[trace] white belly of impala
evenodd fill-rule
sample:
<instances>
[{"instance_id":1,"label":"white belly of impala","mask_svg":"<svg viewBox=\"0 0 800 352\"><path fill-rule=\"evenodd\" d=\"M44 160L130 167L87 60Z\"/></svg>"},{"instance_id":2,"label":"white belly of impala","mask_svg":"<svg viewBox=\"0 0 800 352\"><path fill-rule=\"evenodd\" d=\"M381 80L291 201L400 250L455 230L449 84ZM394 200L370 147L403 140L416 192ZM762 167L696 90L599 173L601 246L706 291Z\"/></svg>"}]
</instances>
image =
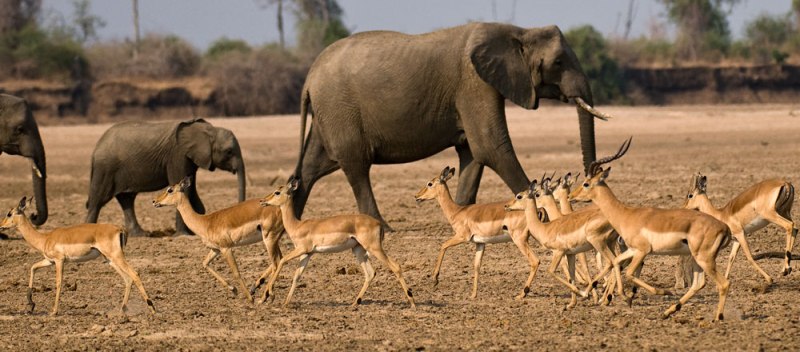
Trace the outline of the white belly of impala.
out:
<instances>
[{"instance_id":1,"label":"white belly of impala","mask_svg":"<svg viewBox=\"0 0 800 352\"><path fill-rule=\"evenodd\" d=\"M350 249L354 248L358 244L357 240L351 237L346 241L337 244L329 245L315 246L312 253L332 253L341 252Z\"/></svg>"},{"instance_id":2,"label":"white belly of impala","mask_svg":"<svg viewBox=\"0 0 800 352\"><path fill-rule=\"evenodd\" d=\"M656 232L645 229L642 229L642 235L650 242L652 250L651 254L658 255L683 255L690 254L688 246L685 242L686 234L681 232Z\"/></svg>"},{"instance_id":3,"label":"white belly of impala","mask_svg":"<svg viewBox=\"0 0 800 352\"><path fill-rule=\"evenodd\" d=\"M65 256L65 260L71 262L84 262L89 261L95 259L99 257L101 253L96 249L92 248L90 251L80 254L74 253L69 253Z\"/></svg>"},{"instance_id":4,"label":"white belly of impala","mask_svg":"<svg viewBox=\"0 0 800 352\"><path fill-rule=\"evenodd\" d=\"M499 235L493 236L476 236L478 235L473 236L471 240L473 243L486 244L491 244L511 242L511 238L509 234L504 231L504 233Z\"/></svg>"},{"instance_id":5,"label":"white belly of impala","mask_svg":"<svg viewBox=\"0 0 800 352\"><path fill-rule=\"evenodd\" d=\"M744 226L744 232L748 234L757 231L766 226L769 224L769 221L759 216L758 216L749 223Z\"/></svg>"}]
</instances>

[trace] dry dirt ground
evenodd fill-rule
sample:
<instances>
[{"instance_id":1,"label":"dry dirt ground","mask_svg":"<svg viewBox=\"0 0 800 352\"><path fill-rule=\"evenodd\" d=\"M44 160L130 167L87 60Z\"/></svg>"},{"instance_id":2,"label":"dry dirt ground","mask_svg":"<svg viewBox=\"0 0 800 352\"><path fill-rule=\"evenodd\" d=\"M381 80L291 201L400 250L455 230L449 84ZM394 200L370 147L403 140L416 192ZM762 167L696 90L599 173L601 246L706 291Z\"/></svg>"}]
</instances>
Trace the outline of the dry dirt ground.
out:
<instances>
[{"instance_id":1,"label":"dry dirt ground","mask_svg":"<svg viewBox=\"0 0 800 352\"><path fill-rule=\"evenodd\" d=\"M551 255L530 241L543 262L528 299L514 301L527 275L528 266L512 243L487 246L477 300L469 300L474 246L464 245L451 249L445 259L439 286L434 290L430 274L439 246L452 232L436 203L415 204L413 194L446 165L457 165L455 151L449 149L431 158L410 164L373 167L373 186L383 214L396 230L386 236L385 249L401 264L419 306L411 311L389 269L375 262L378 274L358 309L349 306L363 280L350 252L314 256L290 307L280 307L297 261L284 268L276 288L276 303L254 307L224 290L200 265L207 251L197 237L130 238L126 252L159 310L151 317L140 297L133 292L127 317L114 314L122 298L123 282L103 261L66 265L60 316L47 316L54 297L53 268L41 270L35 281L37 309L33 315L23 313L30 265L42 258L12 231L12 240L0 241L0 349L45 349L184 350L255 349L286 350L311 349L406 350L410 349L551 350L605 349L616 350L719 350L796 349L800 340L800 264L794 263L795 272L787 277L780 276L781 260L768 258L760 262L777 283L761 294L761 277L739 256L733 268L730 294L723 323L710 323L718 298L712 282L671 319L661 320L658 315L678 298L640 295L631 308L619 301L605 308L582 301L572 311L563 309L569 298L566 290L544 272ZM611 154L627 136L635 136L630 152L614 165L609 184L624 203L675 208L682 204L692 174L700 170L709 176L709 196L718 206L755 181L778 176L800 181L800 118L793 115L794 105L751 105L743 106L639 107L606 107L617 119L597 123L598 156ZM48 155L50 218L43 229L83 222L91 150L107 125L42 128ZM530 111L510 107L508 121L517 155L531 177L546 171L561 173L581 169L575 109L563 106ZM232 129L241 141L251 181L249 197L263 196L288 177L296 161L299 118L292 116L239 119L211 119L212 123ZM316 217L355 212L355 201L343 175L339 171L317 183L305 216ZM30 171L24 158L1 156L0 161L0 207L12 207L22 195L30 193ZM224 172L203 172L198 175L200 193L210 210L230 205L235 199L235 177ZM173 228L173 210L150 207L153 194L141 194L136 206L145 229L160 230ZM235 250L244 277L251 283L266 266L264 247L259 244ZM642 275L657 286L670 287L673 281L671 257L648 258ZM781 251L785 234L774 225L749 237L754 252ZM512 195L493 172L486 172L478 201L507 200ZM114 201L104 208L100 221L122 224L122 215ZM230 274L222 259L213 264L228 278ZM286 237L280 243L285 252L291 245Z\"/></svg>"}]
</instances>

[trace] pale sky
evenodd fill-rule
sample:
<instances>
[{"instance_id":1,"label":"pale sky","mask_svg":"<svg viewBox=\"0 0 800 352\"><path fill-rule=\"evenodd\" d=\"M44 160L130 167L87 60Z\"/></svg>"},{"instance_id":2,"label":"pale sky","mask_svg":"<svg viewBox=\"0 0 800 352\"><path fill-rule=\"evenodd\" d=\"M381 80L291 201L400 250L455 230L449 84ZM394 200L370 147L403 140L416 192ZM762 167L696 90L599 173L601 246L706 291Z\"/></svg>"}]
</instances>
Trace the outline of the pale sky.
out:
<instances>
[{"instance_id":1,"label":"pale sky","mask_svg":"<svg viewBox=\"0 0 800 352\"><path fill-rule=\"evenodd\" d=\"M338 0L344 11L344 23L354 32L379 29L415 33L421 33L441 28L463 24L470 20L507 22L526 27L556 24L564 31L579 25L590 24L606 35L622 35L629 0L495 0L495 12L489 0ZM221 37L243 39L254 45L278 41L275 7L260 7L267 0L139 0L140 22L143 33L153 32L175 34L188 40L200 50L205 50L208 44ZM133 30L130 0L93 0L92 12L105 20L108 24L99 31L100 39L119 39L132 38ZM742 37L746 23L761 13L780 14L789 11L791 0L745 0L736 6L728 17L734 37ZM647 34L652 23L665 22L664 10L657 0L637 0L631 37ZM72 0L43 0L44 11L61 13L68 18L73 11ZM285 12L286 39L291 44L295 41L293 15L290 10Z\"/></svg>"}]
</instances>

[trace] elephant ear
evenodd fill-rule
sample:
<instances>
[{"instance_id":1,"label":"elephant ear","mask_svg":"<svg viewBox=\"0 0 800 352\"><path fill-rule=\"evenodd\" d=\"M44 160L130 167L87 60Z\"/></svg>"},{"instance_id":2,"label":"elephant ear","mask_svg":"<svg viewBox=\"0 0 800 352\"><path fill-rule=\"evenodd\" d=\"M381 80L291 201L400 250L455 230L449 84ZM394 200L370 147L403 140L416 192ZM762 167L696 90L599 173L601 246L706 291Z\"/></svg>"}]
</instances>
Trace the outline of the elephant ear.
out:
<instances>
[{"instance_id":1,"label":"elephant ear","mask_svg":"<svg viewBox=\"0 0 800 352\"><path fill-rule=\"evenodd\" d=\"M518 37L521 32L519 28L513 26L497 24L482 24L473 31L467 43L466 51L479 77L498 91L506 98L518 105L527 109L536 109L538 102L532 79L532 70L525 62L522 52L522 44Z\"/></svg>"},{"instance_id":2,"label":"elephant ear","mask_svg":"<svg viewBox=\"0 0 800 352\"><path fill-rule=\"evenodd\" d=\"M176 129L177 146L179 151L184 154L198 166L205 169L210 170L212 166L212 147L215 134L215 130L213 126L204 120L199 118L194 120L180 122Z\"/></svg>"}]
</instances>

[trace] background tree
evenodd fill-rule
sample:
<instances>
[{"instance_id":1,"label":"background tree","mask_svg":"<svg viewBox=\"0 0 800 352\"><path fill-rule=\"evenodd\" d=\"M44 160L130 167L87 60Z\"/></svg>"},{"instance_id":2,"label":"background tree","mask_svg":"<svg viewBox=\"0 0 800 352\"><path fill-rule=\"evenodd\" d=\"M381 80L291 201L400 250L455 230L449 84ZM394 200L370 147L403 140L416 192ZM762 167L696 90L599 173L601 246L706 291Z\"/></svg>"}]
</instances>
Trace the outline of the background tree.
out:
<instances>
[{"instance_id":1,"label":"background tree","mask_svg":"<svg viewBox=\"0 0 800 352\"><path fill-rule=\"evenodd\" d=\"M0 0L0 36L12 32L17 32L21 30L27 25L35 23L41 9L41 0Z\"/></svg>"},{"instance_id":2,"label":"background tree","mask_svg":"<svg viewBox=\"0 0 800 352\"><path fill-rule=\"evenodd\" d=\"M347 36L351 33L345 26L342 20L343 11L336 0L295 0L295 14L297 18L298 36L297 47L302 56L306 58L313 58L327 46L337 40Z\"/></svg>"},{"instance_id":3,"label":"background tree","mask_svg":"<svg viewBox=\"0 0 800 352\"><path fill-rule=\"evenodd\" d=\"M694 61L702 57L711 59L715 56L720 56L726 54L731 42L731 38L729 26L726 16L732 7L742 0L659 0L667 8L667 15L670 21L677 26L678 34L676 39L677 55L682 58ZM722 7L728 6L727 11Z\"/></svg>"},{"instance_id":4,"label":"background tree","mask_svg":"<svg viewBox=\"0 0 800 352\"><path fill-rule=\"evenodd\" d=\"M276 12L277 22L277 28L279 35L279 44L281 49L285 49L285 41L284 22L283 18L284 4L284 0L256 0L256 2L265 8L275 5L277 6Z\"/></svg>"},{"instance_id":5,"label":"background tree","mask_svg":"<svg viewBox=\"0 0 800 352\"><path fill-rule=\"evenodd\" d=\"M84 44L90 40L97 39L97 29L105 27L106 23L103 19L95 15L90 12L91 2L90 0L74 0L73 3L74 9L73 20L73 24L76 29L75 37L79 43Z\"/></svg>"}]
</instances>

